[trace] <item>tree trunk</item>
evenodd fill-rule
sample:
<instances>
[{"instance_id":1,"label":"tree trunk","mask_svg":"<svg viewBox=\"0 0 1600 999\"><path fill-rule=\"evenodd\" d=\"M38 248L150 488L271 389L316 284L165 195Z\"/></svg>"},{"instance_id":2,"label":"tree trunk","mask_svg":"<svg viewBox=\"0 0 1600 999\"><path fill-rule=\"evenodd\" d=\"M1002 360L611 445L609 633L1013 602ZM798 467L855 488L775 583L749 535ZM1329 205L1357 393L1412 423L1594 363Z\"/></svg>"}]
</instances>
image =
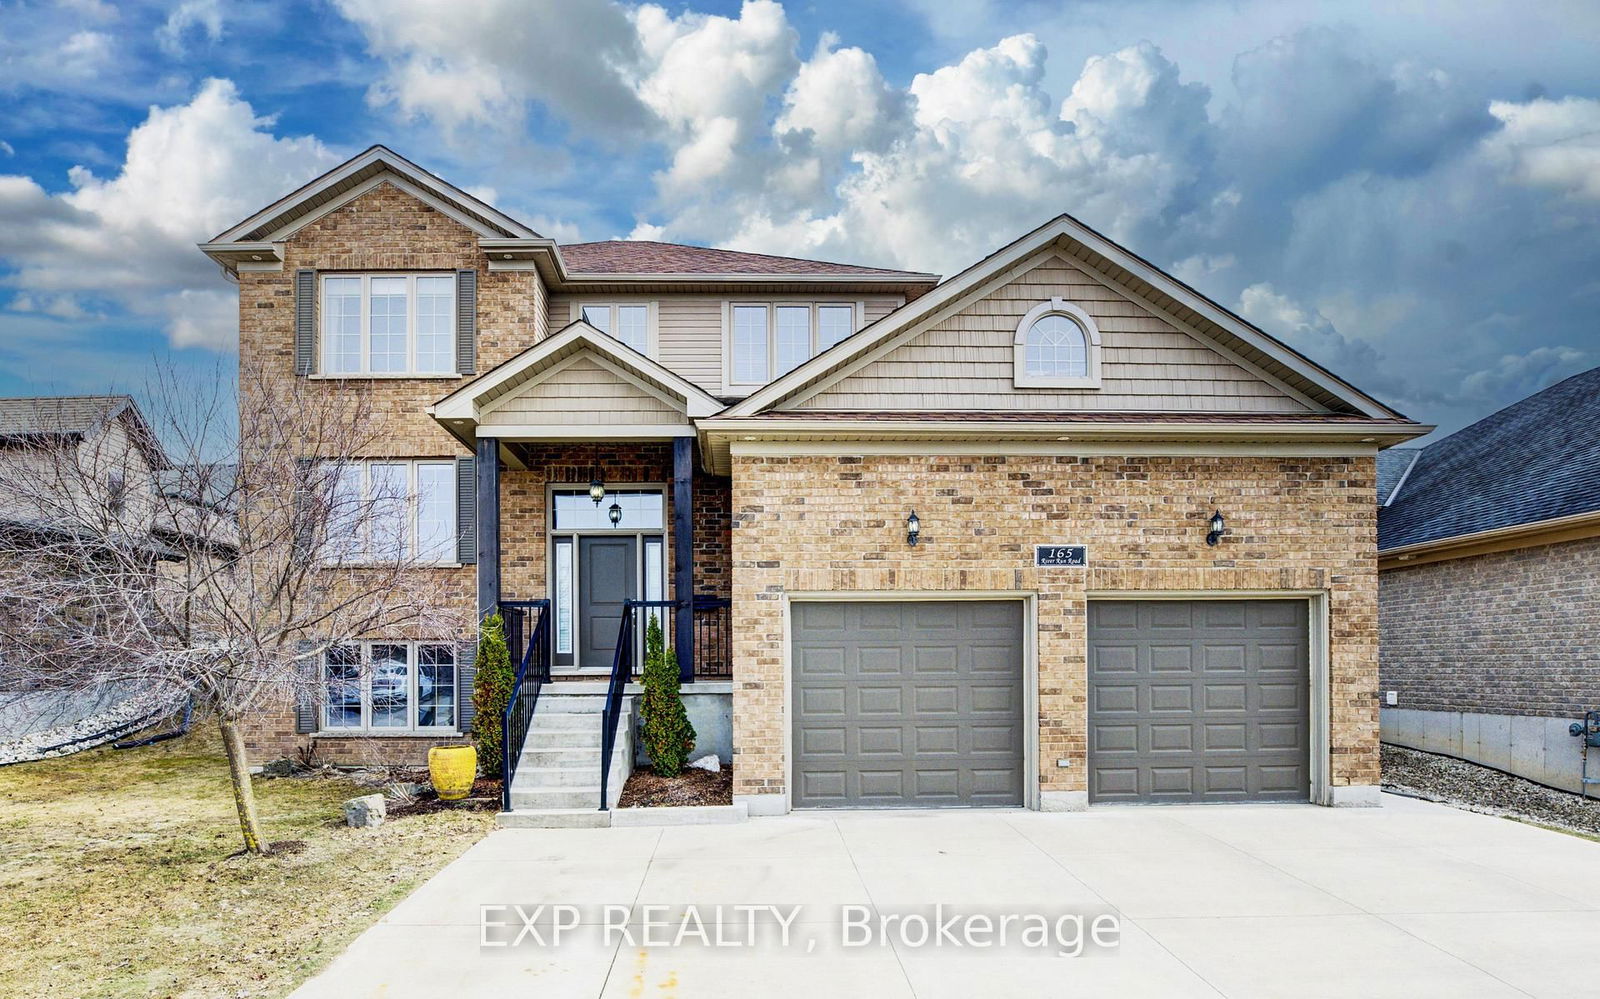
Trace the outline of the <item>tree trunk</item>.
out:
<instances>
[{"instance_id":1,"label":"tree trunk","mask_svg":"<svg viewBox=\"0 0 1600 999\"><path fill-rule=\"evenodd\" d=\"M219 725L228 761L234 799L244 844L244 852L255 854L264 853L264 847L243 740L234 719L219 713Z\"/></svg>"}]
</instances>

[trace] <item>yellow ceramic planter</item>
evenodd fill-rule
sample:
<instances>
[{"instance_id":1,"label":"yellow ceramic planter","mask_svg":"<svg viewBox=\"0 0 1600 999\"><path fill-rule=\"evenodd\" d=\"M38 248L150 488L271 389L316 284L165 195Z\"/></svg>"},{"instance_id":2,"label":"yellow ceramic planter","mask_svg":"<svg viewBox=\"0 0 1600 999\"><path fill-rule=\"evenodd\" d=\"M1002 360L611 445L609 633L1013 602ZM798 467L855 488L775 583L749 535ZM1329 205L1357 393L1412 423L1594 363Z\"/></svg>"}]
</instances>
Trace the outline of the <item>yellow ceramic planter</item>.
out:
<instances>
[{"instance_id":1,"label":"yellow ceramic planter","mask_svg":"<svg viewBox=\"0 0 1600 999\"><path fill-rule=\"evenodd\" d=\"M469 746L434 747L429 750L428 761L433 786L440 800L460 800L466 798L471 790L475 779L477 758L475 747Z\"/></svg>"}]
</instances>

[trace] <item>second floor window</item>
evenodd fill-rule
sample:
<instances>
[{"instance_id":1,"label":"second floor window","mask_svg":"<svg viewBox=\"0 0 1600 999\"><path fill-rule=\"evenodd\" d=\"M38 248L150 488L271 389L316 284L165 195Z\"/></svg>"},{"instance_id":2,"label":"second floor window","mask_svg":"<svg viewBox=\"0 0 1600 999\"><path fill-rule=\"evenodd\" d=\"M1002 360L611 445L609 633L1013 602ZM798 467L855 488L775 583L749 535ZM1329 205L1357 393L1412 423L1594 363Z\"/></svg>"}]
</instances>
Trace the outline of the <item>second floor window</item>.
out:
<instances>
[{"instance_id":1,"label":"second floor window","mask_svg":"<svg viewBox=\"0 0 1600 999\"><path fill-rule=\"evenodd\" d=\"M347 463L333 473L327 534L330 560L359 563L413 559L424 562L450 563L456 560L456 519L455 462L446 461L361 461Z\"/></svg>"},{"instance_id":2,"label":"second floor window","mask_svg":"<svg viewBox=\"0 0 1600 999\"><path fill-rule=\"evenodd\" d=\"M582 319L590 325L622 342L641 354L649 355L649 306L642 304L591 304L582 306Z\"/></svg>"},{"instance_id":3,"label":"second floor window","mask_svg":"<svg viewBox=\"0 0 1600 999\"><path fill-rule=\"evenodd\" d=\"M763 384L791 370L818 353L831 347L855 331L855 307L847 303L781 304L736 304L731 305L729 378L732 384L747 385Z\"/></svg>"},{"instance_id":4,"label":"second floor window","mask_svg":"<svg viewBox=\"0 0 1600 999\"><path fill-rule=\"evenodd\" d=\"M322 372L330 374L354 375L377 374L447 374L455 372L455 277L449 274L392 274L346 275L331 274L322 276Z\"/></svg>"}]
</instances>

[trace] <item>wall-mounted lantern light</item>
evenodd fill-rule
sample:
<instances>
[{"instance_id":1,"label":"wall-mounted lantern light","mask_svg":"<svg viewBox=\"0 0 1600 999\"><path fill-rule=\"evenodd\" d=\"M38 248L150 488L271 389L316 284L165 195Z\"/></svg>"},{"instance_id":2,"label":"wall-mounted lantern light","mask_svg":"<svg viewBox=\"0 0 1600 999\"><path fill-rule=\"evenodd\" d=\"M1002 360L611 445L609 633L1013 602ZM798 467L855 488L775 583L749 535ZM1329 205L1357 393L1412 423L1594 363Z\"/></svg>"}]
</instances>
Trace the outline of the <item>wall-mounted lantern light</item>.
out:
<instances>
[{"instance_id":1,"label":"wall-mounted lantern light","mask_svg":"<svg viewBox=\"0 0 1600 999\"><path fill-rule=\"evenodd\" d=\"M1209 521L1209 531L1206 537L1207 546L1216 546L1225 530L1226 526L1225 519L1219 511L1215 511Z\"/></svg>"},{"instance_id":2,"label":"wall-mounted lantern light","mask_svg":"<svg viewBox=\"0 0 1600 999\"><path fill-rule=\"evenodd\" d=\"M907 543L911 546L915 546L919 543L920 535L920 521L914 509L909 515L906 522L907 534Z\"/></svg>"},{"instance_id":3,"label":"wall-mounted lantern light","mask_svg":"<svg viewBox=\"0 0 1600 999\"><path fill-rule=\"evenodd\" d=\"M592 470L592 475L591 482L589 486L589 495L593 502L598 507L605 497L606 493L605 487L598 475L596 471Z\"/></svg>"},{"instance_id":4,"label":"wall-mounted lantern light","mask_svg":"<svg viewBox=\"0 0 1600 999\"><path fill-rule=\"evenodd\" d=\"M608 519L613 527L618 526L622 517L622 509L619 502L613 501L608 510Z\"/></svg>"}]
</instances>

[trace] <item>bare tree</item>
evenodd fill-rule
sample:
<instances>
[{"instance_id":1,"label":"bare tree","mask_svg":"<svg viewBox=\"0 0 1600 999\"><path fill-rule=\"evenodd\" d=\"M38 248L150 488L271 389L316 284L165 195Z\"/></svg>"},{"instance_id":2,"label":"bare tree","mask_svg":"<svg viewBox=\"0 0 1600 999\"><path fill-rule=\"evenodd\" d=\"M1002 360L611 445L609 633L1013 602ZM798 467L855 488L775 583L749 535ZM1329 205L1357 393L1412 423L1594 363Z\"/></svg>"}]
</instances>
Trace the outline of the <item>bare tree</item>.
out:
<instances>
[{"instance_id":1,"label":"bare tree","mask_svg":"<svg viewBox=\"0 0 1600 999\"><path fill-rule=\"evenodd\" d=\"M455 638L467 620L436 568L438 539L418 539L398 528L410 500L402 483L350 489L358 462L394 456L382 424L369 410L364 393L245 367L240 373L237 409L222 377L204 383L160 363L146 392L149 422L131 421L124 431L71 440L49 434L22 434L0 442L0 686L96 691L106 684L185 695L220 727L245 851L264 851L241 727L295 698L322 695L324 655L331 648L365 637Z\"/></svg>"}]
</instances>

